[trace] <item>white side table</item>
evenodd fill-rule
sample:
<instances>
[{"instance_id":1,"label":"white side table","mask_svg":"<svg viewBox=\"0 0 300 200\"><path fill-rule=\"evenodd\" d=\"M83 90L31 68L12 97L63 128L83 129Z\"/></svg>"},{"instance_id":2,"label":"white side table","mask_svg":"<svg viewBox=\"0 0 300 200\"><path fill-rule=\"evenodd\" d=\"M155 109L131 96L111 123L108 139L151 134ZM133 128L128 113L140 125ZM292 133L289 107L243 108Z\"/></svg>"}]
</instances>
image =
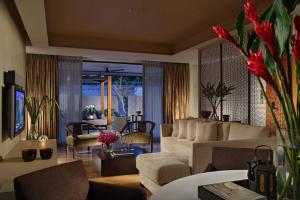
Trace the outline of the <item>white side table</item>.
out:
<instances>
[{"instance_id":1,"label":"white side table","mask_svg":"<svg viewBox=\"0 0 300 200\"><path fill-rule=\"evenodd\" d=\"M203 173L190 176L179 179L165 185L159 189L152 195L151 200L168 200L166 199L175 200L199 200L198 195L198 186L203 185L235 181L248 179L247 174L247 170L231 170L227 171L220 171Z\"/></svg>"}]
</instances>

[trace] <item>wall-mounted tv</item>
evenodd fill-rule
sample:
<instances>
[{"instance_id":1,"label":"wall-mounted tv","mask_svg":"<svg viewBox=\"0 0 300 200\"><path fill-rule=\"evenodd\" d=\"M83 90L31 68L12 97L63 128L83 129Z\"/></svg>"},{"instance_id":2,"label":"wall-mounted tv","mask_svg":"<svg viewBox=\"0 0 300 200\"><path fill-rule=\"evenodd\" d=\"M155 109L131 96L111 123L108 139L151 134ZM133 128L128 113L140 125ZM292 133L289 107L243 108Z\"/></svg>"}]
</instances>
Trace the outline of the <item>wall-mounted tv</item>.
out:
<instances>
[{"instance_id":1,"label":"wall-mounted tv","mask_svg":"<svg viewBox=\"0 0 300 200\"><path fill-rule=\"evenodd\" d=\"M24 130L25 126L25 94L24 90L20 87L16 85L12 85L4 87L3 104L4 127L5 131L9 137L14 137L19 134Z\"/></svg>"}]
</instances>

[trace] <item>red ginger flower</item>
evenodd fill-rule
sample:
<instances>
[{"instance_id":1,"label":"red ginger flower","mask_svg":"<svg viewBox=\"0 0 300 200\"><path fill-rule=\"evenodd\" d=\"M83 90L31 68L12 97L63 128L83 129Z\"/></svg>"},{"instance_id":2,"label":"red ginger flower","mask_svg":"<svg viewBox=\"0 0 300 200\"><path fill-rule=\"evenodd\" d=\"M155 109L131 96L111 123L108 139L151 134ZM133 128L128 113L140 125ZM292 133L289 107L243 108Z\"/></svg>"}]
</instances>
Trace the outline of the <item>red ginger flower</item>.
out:
<instances>
[{"instance_id":1,"label":"red ginger flower","mask_svg":"<svg viewBox=\"0 0 300 200\"><path fill-rule=\"evenodd\" d=\"M98 138L98 140L97 138L98 142L100 142L106 144L107 146L117 141L119 137L114 133L112 132L103 132L105 133L101 133Z\"/></svg>"},{"instance_id":2,"label":"red ginger flower","mask_svg":"<svg viewBox=\"0 0 300 200\"><path fill-rule=\"evenodd\" d=\"M296 63L298 63L300 59L300 16L296 16L294 20L294 23L296 31L296 35L293 36L292 41L292 52L295 59Z\"/></svg>"},{"instance_id":3,"label":"red ginger flower","mask_svg":"<svg viewBox=\"0 0 300 200\"><path fill-rule=\"evenodd\" d=\"M257 24L258 22L258 16L256 8L254 3L253 0L247 0L244 5L244 11L246 19L253 23L253 24Z\"/></svg>"},{"instance_id":4,"label":"red ginger flower","mask_svg":"<svg viewBox=\"0 0 300 200\"><path fill-rule=\"evenodd\" d=\"M270 22L263 21L263 22L256 24L254 30L255 32L261 40L263 40L266 45L269 49L273 58L277 61L279 60L278 55L278 53L276 45L276 41L275 32L272 23Z\"/></svg>"},{"instance_id":5,"label":"red ginger flower","mask_svg":"<svg viewBox=\"0 0 300 200\"><path fill-rule=\"evenodd\" d=\"M267 82L273 86L274 86L274 82L272 78L272 77L268 71L264 62L263 54L261 50L257 50L259 51L256 53L254 53L251 49L250 51L250 55L247 60L246 63L247 66L249 71L255 76L259 77L263 79Z\"/></svg>"},{"instance_id":6,"label":"red ginger flower","mask_svg":"<svg viewBox=\"0 0 300 200\"><path fill-rule=\"evenodd\" d=\"M218 25L219 26L213 26L214 33L215 32L218 36L219 38L224 39L228 41L234 45L238 50L242 51L242 48L241 47L236 41L230 34L227 30L225 30L222 26Z\"/></svg>"}]
</instances>

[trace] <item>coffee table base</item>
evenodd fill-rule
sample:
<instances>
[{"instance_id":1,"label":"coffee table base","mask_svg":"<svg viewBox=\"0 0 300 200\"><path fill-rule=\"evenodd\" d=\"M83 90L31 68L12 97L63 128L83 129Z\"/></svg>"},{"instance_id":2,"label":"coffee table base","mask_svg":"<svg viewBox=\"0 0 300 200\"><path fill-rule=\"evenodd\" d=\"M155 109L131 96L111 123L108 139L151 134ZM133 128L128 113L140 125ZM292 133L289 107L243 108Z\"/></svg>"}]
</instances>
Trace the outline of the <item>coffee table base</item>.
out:
<instances>
[{"instance_id":1,"label":"coffee table base","mask_svg":"<svg viewBox=\"0 0 300 200\"><path fill-rule=\"evenodd\" d=\"M101 156L98 154L96 154L93 159L96 167L101 176L105 177L106 176L114 176L132 174L136 174L139 172L136 168L136 157L133 155L128 155L113 157L109 157L109 158Z\"/></svg>"}]
</instances>

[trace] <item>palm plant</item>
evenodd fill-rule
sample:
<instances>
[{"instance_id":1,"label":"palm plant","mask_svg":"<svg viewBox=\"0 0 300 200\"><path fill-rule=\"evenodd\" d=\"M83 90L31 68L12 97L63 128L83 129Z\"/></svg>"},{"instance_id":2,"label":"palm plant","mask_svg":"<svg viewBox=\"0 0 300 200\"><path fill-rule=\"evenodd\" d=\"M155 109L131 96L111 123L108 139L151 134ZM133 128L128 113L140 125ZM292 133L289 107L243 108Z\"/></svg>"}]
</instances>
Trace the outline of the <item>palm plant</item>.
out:
<instances>
[{"instance_id":1,"label":"palm plant","mask_svg":"<svg viewBox=\"0 0 300 200\"><path fill-rule=\"evenodd\" d=\"M59 106L56 100L54 99L52 99L45 95L42 98L39 102L36 97L27 97L25 100L25 105L29 115L30 119L30 123L31 123L30 127L30 131L29 138L32 139L37 139L38 137L38 133L36 129L36 124L40 115L44 109L44 108L48 107L50 111L55 105L59 110Z\"/></svg>"},{"instance_id":2,"label":"palm plant","mask_svg":"<svg viewBox=\"0 0 300 200\"><path fill-rule=\"evenodd\" d=\"M217 114L217 109L221 102L226 100L223 98L228 95L232 94L231 91L235 89L233 86L231 86L227 87L225 84L220 81L215 89L215 85L210 83L211 82L207 82L206 86L202 83L201 82L202 90L202 91L204 95L208 100L211 105L212 109L212 112L211 119L216 120L220 119L219 118Z\"/></svg>"}]
</instances>

